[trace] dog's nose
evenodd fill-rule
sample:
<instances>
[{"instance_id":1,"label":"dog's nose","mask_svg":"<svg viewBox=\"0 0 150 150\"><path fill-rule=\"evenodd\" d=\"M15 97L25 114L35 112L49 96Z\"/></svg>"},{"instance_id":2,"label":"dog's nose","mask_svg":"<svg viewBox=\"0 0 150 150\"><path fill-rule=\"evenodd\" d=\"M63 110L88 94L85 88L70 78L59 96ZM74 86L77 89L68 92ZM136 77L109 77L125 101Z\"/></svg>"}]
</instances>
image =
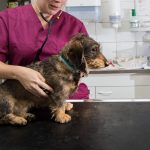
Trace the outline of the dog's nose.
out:
<instances>
[{"instance_id":1,"label":"dog's nose","mask_svg":"<svg viewBox=\"0 0 150 150\"><path fill-rule=\"evenodd\" d=\"M105 56L101 53L99 56L99 60L100 58L103 62L104 64L104 68L105 67L109 66L109 63Z\"/></svg>"},{"instance_id":2,"label":"dog's nose","mask_svg":"<svg viewBox=\"0 0 150 150\"><path fill-rule=\"evenodd\" d=\"M107 60L105 63L105 67L109 66L109 62Z\"/></svg>"}]
</instances>

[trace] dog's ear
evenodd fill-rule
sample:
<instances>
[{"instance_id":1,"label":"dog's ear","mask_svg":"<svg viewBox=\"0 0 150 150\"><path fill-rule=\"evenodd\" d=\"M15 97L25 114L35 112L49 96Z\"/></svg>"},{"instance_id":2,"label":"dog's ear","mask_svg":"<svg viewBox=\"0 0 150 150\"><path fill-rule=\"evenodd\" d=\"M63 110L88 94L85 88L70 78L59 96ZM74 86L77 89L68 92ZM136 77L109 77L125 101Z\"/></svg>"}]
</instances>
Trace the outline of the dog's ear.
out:
<instances>
[{"instance_id":1,"label":"dog's ear","mask_svg":"<svg viewBox=\"0 0 150 150\"><path fill-rule=\"evenodd\" d=\"M71 62L73 63L74 67L78 69L82 72L86 74L88 73L87 70L87 65L84 55L84 49L80 41L76 40L74 41L72 41L69 46L68 56Z\"/></svg>"}]
</instances>

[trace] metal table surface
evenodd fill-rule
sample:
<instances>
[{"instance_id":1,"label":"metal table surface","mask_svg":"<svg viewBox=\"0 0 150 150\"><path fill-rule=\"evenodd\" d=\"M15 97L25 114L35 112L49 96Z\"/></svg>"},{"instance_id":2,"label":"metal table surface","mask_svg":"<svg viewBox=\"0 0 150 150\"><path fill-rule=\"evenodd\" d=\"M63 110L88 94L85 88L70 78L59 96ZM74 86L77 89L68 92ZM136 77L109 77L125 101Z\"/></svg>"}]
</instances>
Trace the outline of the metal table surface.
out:
<instances>
[{"instance_id":1,"label":"metal table surface","mask_svg":"<svg viewBox=\"0 0 150 150\"><path fill-rule=\"evenodd\" d=\"M37 120L28 124L27 126L23 127L4 126L0 126L0 150L149 150L150 148L150 102L86 102L82 103L74 103L74 109L70 113L72 116L72 121L66 124L62 124L56 123L50 119L49 114L49 110L45 109L36 110L35 113L38 115Z\"/></svg>"}]
</instances>

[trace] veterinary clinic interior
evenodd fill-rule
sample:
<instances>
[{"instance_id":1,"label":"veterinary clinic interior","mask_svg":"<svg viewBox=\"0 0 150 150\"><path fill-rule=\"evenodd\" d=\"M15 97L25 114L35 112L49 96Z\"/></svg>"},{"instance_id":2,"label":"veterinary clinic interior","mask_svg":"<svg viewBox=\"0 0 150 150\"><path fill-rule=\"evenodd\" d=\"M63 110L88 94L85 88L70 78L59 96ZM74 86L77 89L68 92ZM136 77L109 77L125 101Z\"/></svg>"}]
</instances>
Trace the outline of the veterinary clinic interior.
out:
<instances>
[{"instance_id":1,"label":"veterinary clinic interior","mask_svg":"<svg viewBox=\"0 0 150 150\"><path fill-rule=\"evenodd\" d=\"M73 103L73 109L70 113L72 117L70 122L62 124L47 120L47 111L41 108L42 114L36 112L39 116L40 119L28 124L24 127L0 126L0 150L27 150L50 150L73 150L77 149L86 150L148 150L150 146L148 139L150 138L150 54L150 0L66 0L65 6L62 6L62 11L68 13L82 22L89 36L100 45L99 50L107 61L107 65L102 67L88 68L88 64L86 64L88 73L81 78L78 84L82 84L79 95L80 98L76 97L70 98L66 98L66 103ZM10 9L12 10L18 8L34 4L36 0L0 0L0 12ZM46 42L46 38L49 38L53 32L47 30L46 35L41 46L39 50L43 48ZM88 90L88 96L81 98L87 92L83 90L85 85ZM72 65L63 59L64 63L69 69ZM4 79L1 78L0 83L3 84L7 79L4 74ZM4 51L0 45L0 54L3 58ZM57 4L62 0L42 0L45 1L56 1ZM24 24L20 22L20 32ZM4 28L0 30L0 35L6 29ZM35 27L33 26L30 32L35 31ZM61 12L57 17L61 19ZM4 109L3 105L0 105L0 109ZM0 14L0 22L2 22L2 18ZM11 28L11 31L15 31L15 28ZM18 51L19 56L15 55L15 58L20 57ZM40 18L45 18L42 14ZM72 30L77 27L72 26ZM4 99L0 97L0 102ZM10 56L14 56L13 55L10 51ZM24 42L21 41L22 47ZM62 29L60 25L58 29ZM4 39L1 35L0 39ZM10 38L7 36L8 42ZM54 76L58 76L57 72ZM51 43L53 48L55 46ZM69 18L67 24L69 24ZM15 17L10 19L15 19Z\"/></svg>"}]
</instances>

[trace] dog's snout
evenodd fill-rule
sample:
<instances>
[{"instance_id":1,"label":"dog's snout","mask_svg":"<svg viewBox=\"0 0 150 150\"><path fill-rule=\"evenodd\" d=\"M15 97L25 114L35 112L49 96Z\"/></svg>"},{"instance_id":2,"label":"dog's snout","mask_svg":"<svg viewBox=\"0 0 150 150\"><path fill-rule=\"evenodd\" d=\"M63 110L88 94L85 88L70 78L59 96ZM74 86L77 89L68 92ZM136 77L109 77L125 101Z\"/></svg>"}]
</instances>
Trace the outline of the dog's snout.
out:
<instances>
[{"instance_id":1,"label":"dog's snout","mask_svg":"<svg viewBox=\"0 0 150 150\"><path fill-rule=\"evenodd\" d=\"M103 58L105 66L105 67L109 66L109 63L105 56L103 54Z\"/></svg>"},{"instance_id":2,"label":"dog's snout","mask_svg":"<svg viewBox=\"0 0 150 150\"><path fill-rule=\"evenodd\" d=\"M87 61L89 68L93 69L100 68L104 68L108 66L109 64L109 63L106 58L101 52L95 59L88 60L88 63Z\"/></svg>"},{"instance_id":3,"label":"dog's snout","mask_svg":"<svg viewBox=\"0 0 150 150\"><path fill-rule=\"evenodd\" d=\"M101 53L100 54L98 57L101 62L102 60L104 64L104 68L105 67L109 66L109 63L105 56Z\"/></svg>"}]
</instances>

